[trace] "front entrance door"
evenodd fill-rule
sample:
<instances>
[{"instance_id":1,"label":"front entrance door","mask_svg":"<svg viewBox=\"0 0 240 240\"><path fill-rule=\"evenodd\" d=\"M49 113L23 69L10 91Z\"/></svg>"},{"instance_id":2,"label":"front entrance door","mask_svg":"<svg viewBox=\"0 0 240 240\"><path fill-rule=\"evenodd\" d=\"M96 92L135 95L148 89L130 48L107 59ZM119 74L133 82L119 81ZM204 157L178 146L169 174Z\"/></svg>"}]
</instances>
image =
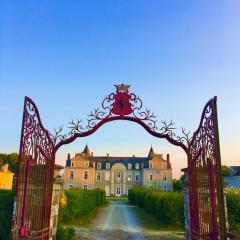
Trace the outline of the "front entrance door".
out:
<instances>
[{"instance_id":1,"label":"front entrance door","mask_svg":"<svg viewBox=\"0 0 240 240\"><path fill-rule=\"evenodd\" d=\"M116 186L116 197L120 197L121 195L121 186L117 185L119 186Z\"/></svg>"}]
</instances>

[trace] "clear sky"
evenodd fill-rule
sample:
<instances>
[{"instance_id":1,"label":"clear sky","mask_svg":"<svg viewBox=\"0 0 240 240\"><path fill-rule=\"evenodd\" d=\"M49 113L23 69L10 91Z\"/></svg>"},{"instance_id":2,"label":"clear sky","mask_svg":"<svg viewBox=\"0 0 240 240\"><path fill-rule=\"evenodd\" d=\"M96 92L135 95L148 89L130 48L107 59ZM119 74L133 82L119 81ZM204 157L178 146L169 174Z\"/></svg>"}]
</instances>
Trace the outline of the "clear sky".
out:
<instances>
[{"instance_id":1,"label":"clear sky","mask_svg":"<svg viewBox=\"0 0 240 240\"><path fill-rule=\"evenodd\" d=\"M0 152L17 152L19 147L23 101L25 95L31 97L39 108L43 123L50 131L64 123L65 127L71 119L86 119L91 110L100 105L103 97L114 90L114 84L122 83L131 84L131 90L141 97L145 105L157 114L159 120L173 120L178 128L182 126L194 132L198 125L202 109L207 101L214 96L218 96L219 121L222 158L224 164L239 165L240 161L240 13L240 4L239 0L213 1L175 1L145 0L83 1L79 0L65 1L58 0L28 1L0 1L0 148ZM112 155L145 156L152 144L156 152L170 153L175 177L179 176L181 168L186 167L186 159L182 150L162 140L152 137L136 124L122 121L109 123L101 128L93 135L63 147L57 155L57 162L63 164L69 151L72 154L81 151L87 142L95 155L104 155L108 152Z\"/></svg>"}]
</instances>

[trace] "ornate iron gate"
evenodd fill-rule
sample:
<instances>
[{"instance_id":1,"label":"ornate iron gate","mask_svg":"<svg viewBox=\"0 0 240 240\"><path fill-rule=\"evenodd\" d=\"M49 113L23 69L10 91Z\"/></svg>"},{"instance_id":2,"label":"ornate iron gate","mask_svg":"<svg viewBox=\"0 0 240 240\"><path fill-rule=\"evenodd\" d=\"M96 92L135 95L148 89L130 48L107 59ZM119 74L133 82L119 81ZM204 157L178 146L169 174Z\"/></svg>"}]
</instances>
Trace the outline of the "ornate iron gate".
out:
<instances>
[{"instance_id":1,"label":"ornate iron gate","mask_svg":"<svg viewBox=\"0 0 240 240\"><path fill-rule=\"evenodd\" d=\"M50 229L49 230L50 223L51 205L54 169L55 159L54 146L47 130L42 125L39 113L36 106L30 98L26 97L25 100L23 115L23 119L19 157L19 162L17 176L15 201L13 221L12 239L37 239L45 240L49 239Z\"/></svg>"},{"instance_id":2,"label":"ornate iron gate","mask_svg":"<svg viewBox=\"0 0 240 240\"><path fill-rule=\"evenodd\" d=\"M217 113L216 102L216 96L207 103L203 111L199 127L195 133L194 133L189 145L188 162L189 190L190 202L191 239L212 239L216 240L221 239L226 239L226 225L224 201L222 180L221 171L221 165L218 130Z\"/></svg>"},{"instance_id":3,"label":"ornate iron gate","mask_svg":"<svg viewBox=\"0 0 240 240\"><path fill-rule=\"evenodd\" d=\"M27 239L46 240L51 238L50 220L52 191L54 174L55 154L58 149L63 145L73 142L76 138L88 136L94 133L99 127L108 122L118 120L125 120L134 122L139 124L150 134L156 137L166 139L171 143L182 148L186 152L188 159L189 191L190 205L191 239L204 239L222 240L227 238L226 229L222 180L221 175L221 165L217 119L216 98L211 99L204 108L199 127L190 139L189 132L182 128L182 136L177 136L174 132L175 127L173 122L162 121L162 125L158 127L155 115L148 109L143 110L143 105L141 99L134 94L128 91L130 86L122 84L116 86L116 92L108 95L103 101L100 109L98 108L92 111L86 125L82 125L81 121L71 122L69 127L71 132L66 133L62 133L62 126L52 135L43 127L37 107L31 99L26 96L24 106L23 119L18 168L12 234L12 239Z\"/></svg>"}]
</instances>

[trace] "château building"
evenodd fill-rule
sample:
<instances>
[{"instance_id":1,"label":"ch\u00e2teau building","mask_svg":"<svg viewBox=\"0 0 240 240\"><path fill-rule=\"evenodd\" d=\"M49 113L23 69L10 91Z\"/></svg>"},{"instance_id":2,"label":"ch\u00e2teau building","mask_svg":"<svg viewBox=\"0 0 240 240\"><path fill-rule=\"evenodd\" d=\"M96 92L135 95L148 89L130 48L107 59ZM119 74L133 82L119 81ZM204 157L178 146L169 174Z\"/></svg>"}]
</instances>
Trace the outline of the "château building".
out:
<instances>
[{"instance_id":1,"label":"ch\u00e2teau building","mask_svg":"<svg viewBox=\"0 0 240 240\"><path fill-rule=\"evenodd\" d=\"M3 164L5 165L0 166L0 189L9 190L13 189L12 188L13 183L13 179L14 173L12 172L8 169L9 165L7 164Z\"/></svg>"},{"instance_id":2,"label":"ch\u00e2teau building","mask_svg":"<svg viewBox=\"0 0 240 240\"><path fill-rule=\"evenodd\" d=\"M107 156L95 156L90 151L87 145L86 146L82 153L76 153L75 157L71 158L69 153L64 171L64 189L78 188L82 188L85 190L99 188L105 190L107 196L127 196L129 190L134 186L142 186L154 189L159 189L165 191L172 191L173 188L172 183L172 171L169 154L168 153L165 160L162 154L155 154L153 148L151 148L147 157L112 157L107 154Z\"/></svg>"}]
</instances>

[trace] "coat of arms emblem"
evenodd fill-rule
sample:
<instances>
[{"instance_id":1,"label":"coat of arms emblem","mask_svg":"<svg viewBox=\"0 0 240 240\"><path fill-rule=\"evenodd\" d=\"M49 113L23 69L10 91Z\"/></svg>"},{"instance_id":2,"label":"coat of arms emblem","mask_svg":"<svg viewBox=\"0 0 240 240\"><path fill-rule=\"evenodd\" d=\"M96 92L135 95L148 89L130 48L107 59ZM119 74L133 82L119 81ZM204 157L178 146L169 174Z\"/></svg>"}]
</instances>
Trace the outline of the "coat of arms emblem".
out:
<instances>
[{"instance_id":1,"label":"coat of arms emblem","mask_svg":"<svg viewBox=\"0 0 240 240\"><path fill-rule=\"evenodd\" d=\"M117 115L128 115L132 113L133 112L132 105L130 102L130 98L131 98L129 93L128 90L130 86L131 85L126 85L123 84L119 85L115 85L115 86L117 90L114 96L114 101L113 105L112 112L113 113Z\"/></svg>"}]
</instances>

